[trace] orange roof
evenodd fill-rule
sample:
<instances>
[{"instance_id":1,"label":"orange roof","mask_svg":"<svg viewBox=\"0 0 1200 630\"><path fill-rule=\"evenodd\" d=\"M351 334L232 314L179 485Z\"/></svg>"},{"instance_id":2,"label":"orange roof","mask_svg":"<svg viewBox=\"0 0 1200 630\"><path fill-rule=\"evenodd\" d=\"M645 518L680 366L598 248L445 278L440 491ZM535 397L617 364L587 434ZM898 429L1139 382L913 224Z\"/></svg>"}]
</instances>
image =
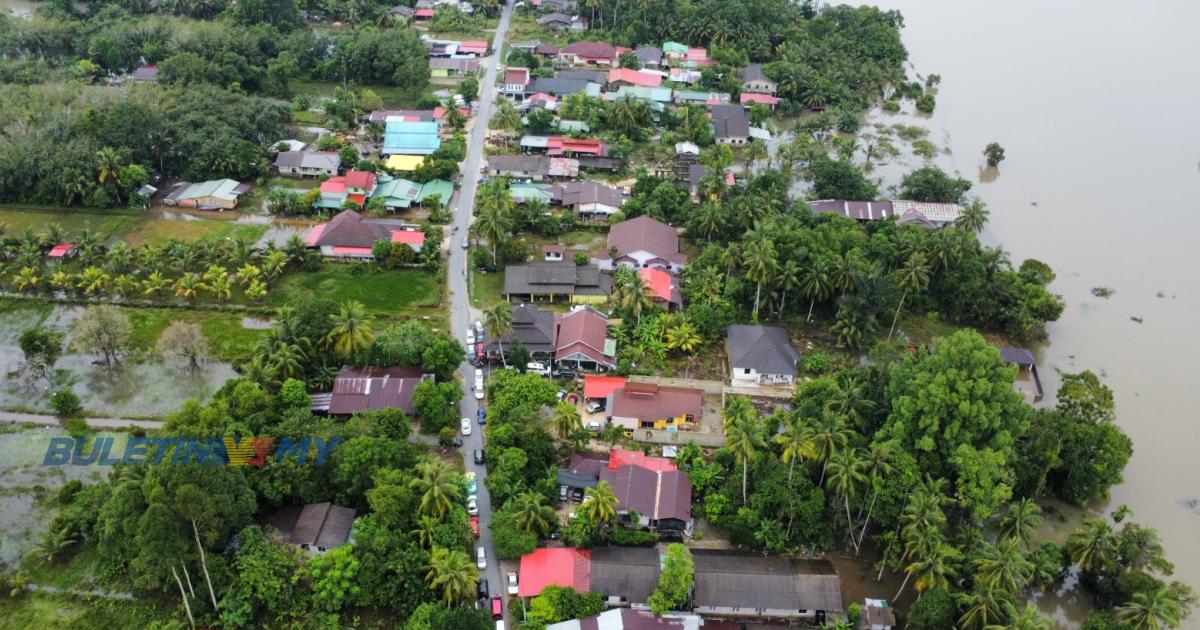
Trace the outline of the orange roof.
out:
<instances>
[{"instance_id":1,"label":"orange roof","mask_svg":"<svg viewBox=\"0 0 1200 630\"><path fill-rule=\"evenodd\" d=\"M374 188L376 179L375 174L367 171L349 170L345 176L345 183L347 188L361 189L369 191Z\"/></svg>"},{"instance_id":2,"label":"orange roof","mask_svg":"<svg viewBox=\"0 0 1200 630\"><path fill-rule=\"evenodd\" d=\"M346 178L343 176L334 176L322 183L320 187L320 192L328 194L345 194L347 191L347 187Z\"/></svg>"},{"instance_id":3,"label":"orange roof","mask_svg":"<svg viewBox=\"0 0 1200 630\"><path fill-rule=\"evenodd\" d=\"M612 448L607 469L615 471L622 466L630 465L646 469L655 472L668 472L678 470L677 465L671 460L664 458L647 456L644 453L617 448Z\"/></svg>"},{"instance_id":4,"label":"orange roof","mask_svg":"<svg viewBox=\"0 0 1200 630\"><path fill-rule=\"evenodd\" d=\"M588 593L590 585L590 551L564 547L540 548L521 557L520 566L519 597L530 597L539 595L546 586L555 585L573 588L580 593Z\"/></svg>"},{"instance_id":5,"label":"orange roof","mask_svg":"<svg viewBox=\"0 0 1200 630\"><path fill-rule=\"evenodd\" d=\"M425 232L410 230L397 230L392 233L391 242L396 243L402 243L419 246L423 244L425 239Z\"/></svg>"},{"instance_id":6,"label":"orange roof","mask_svg":"<svg viewBox=\"0 0 1200 630\"><path fill-rule=\"evenodd\" d=\"M60 242L53 246L47 255L50 257L59 258L63 258L67 256L74 247L74 244L70 242Z\"/></svg>"},{"instance_id":7,"label":"orange roof","mask_svg":"<svg viewBox=\"0 0 1200 630\"><path fill-rule=\"evenodd\" d=\"M662 81L662 76L656 74L643 72L636 70L625 68L618 68L609 70L608 80L610 83L620 81L626 82L634 85L646 87L657 87L661 85Z\"/></svg>"},{"instance_id":8,"label":"orange roof","mask_svg":"<svg viewBox=\"0 0 1200 630\"><path fill-rule=\"evenodd\" d=\"M487 52L488 46L488 42L481 40L467 40L459 42L458 51L461 53L478 53L482 54Z\"/></svg>"},{"instance_id":9,"label":"orange roof","mask_svg":"<svg viewBox=\"0 0 1200 630\"><path fill-rule=\"evenodd\" d=\"M613 391L624 387L626 382L625 377L620 377L589 375L585 375L584 384L584 398L590 399L605 398Z\"/></svg>"},{"instance_id":10,"label":"orange roof","mask_svg":"<svg viewBox=\"0 0 1200 630\"><path fill-rule=\"evenodd\" d=\"M779 99L770 95L757 93L742 93L740 96L740 104L755 103L773 106L779 104Z\"/></svg>"},{"instance_id":11,"label":"orange roof","mask_svg":"<svg viewBox=\"0 0 1200 630\"><path fill-rule=\"evenodd\" d=\"M670 274L663 270L656 268L644 268L637 271L643 281L650 289L654 296L659 298L670 303L672 296L672 279Z\"/></svg>"}]
</instances>

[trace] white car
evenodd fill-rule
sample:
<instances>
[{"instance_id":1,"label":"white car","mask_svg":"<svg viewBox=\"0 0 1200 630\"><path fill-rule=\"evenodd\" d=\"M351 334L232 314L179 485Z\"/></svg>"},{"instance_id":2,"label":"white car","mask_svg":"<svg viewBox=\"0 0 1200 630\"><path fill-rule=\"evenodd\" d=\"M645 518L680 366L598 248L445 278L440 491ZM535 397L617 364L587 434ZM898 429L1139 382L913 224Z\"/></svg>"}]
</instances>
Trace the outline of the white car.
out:
<instances>
[{"instance_id":1,"label":"white car","mask_svg":"<svg viewBox=\"0 0 1200 630\"><path fill-rule=\"evenodd\" d=\"M551 374L551 370L549 366L540 362L531 362L526 365L526 371L544 376L548 376Z\"/></svg>"},{"instance_id":2,"label":"white car","mask_svg":"<svg viewBox=\"0 0 1200 630\"><path fill-rule=\"evenodd\" d=\"M472 429L471 421L467 418L462 418L461 423L461 431L462 435L467 436L471 435Z\"/></svg>"},{"instance_id":3,"label":"white car","mask_svg":"<svg viewBox=\"0 0 1200 630\"><path fill-rule=\"evenodd\" d=\"M513 596L517 595L519 590L518 585L518 573L514 571L507 572L507 590L508 594Z\"/></svg>"},{"instance_id":4,"label":"white car","mask_svg":"<svg viewBox=\"0 0 1200 630\"><path fill-rule=\"evenodd\" d=\"M462 249L468 249L469 247L469 242L467 236L465 236L465 235L461 237L461 245Z\"/></svg>"},{"instance_id":5,"label":"white car","mask_svg":"<svg viewBox=\"0 0 1200 630\"><path fill-rule=\"evenodd\" d=\"M484 546L477 546L477 569L483 570L487 568L486 552Z\"/></svg>"},{"instance_id":6,"label":"white car","mask_svg":"<svg viewBox=\"0 0 1200 630\"><path fill-rule=\"evenodd\" d=\"M483 384L484 377L483 372L481 368L476 368L474 372L474 382L476 388L482 388Z\"/></svg>"},{"instance_id":7,"label":"white car","mask_svg":"<svg viewBox=\"0 0 1200 630\"><path fill-rule=\"evenodd\" d=\"M480 386L476 387L474 391L474 396L476 400L483 400L485 396L484 390L481 384Z\"/></svg>"},{"instance_id":8,"label":"white car","mask_svg":"<svg viewBox=\"0 0 1200 630\"><path fill-rule=\"evenodd\" d=\"M588 413L596 413L605 409L605 404L601 403L597 401L593 401L587 405L587 409Z\"/></svg>"},{"instance_id":9,"label":"white car","mask_svg":"<svg viewBox=\"0 0 1200 630\"><path fill-rule=\"evenodd\" d=\"M478 507L478 501L476 495L470 495L467 499L467 511L470 516L477 516L479 512Z\"/></svg>"},{"instance_id":10,"label":"white car","mask_svg":"<svg viewBox=\"0 0 1200 630\"><path fill-rule=\"evenodd\" d=\"M475 341L475 337L473 329L468 329L466 336L467 347L474 347Z\"/></svg>"}]
</instances>

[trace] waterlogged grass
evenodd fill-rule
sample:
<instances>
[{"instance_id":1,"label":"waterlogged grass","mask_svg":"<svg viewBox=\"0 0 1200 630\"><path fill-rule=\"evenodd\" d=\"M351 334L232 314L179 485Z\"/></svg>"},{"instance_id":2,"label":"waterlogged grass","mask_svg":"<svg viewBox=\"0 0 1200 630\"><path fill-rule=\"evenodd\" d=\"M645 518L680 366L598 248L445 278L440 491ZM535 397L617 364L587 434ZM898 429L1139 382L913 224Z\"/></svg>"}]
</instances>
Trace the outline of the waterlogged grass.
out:
<instances>
[{"instance_id":1,"label":"waterlogged grass","mask_svg":"<svg viewBox=\"0 0 1200 630\"><path fill-rule=\"evenodd\" d=\"M37 233L52 225L57 225L68 235L75 234L86 227L101 238L119 237L132 229L143 220L141 212L121 209L103 212L61 209L28 209L12 206L2 206L0 210L0 223L6 226L9 234L18 235L29 229Z\"/></svg>"},{"instance_id":2,"label":"waterlogged grass","mask_svg":"<svg viewBox=\"0 0 1200 630\"><path fill-rule=\"evenodd\" d=\"M251 243L255 242L265 233L269 226L257 224L241 224L231 220L180 220L160 218L143 220L123 237L132 247L146 243L161 244L173 239L188 241L194 241L203 239L220 240L227 238L240 238Z\"/></svg>"},{"instance_id":3,"label":"waterlogged grass","mask_svg":"<svg viewBox=\"0 0 1200 630\"><path fill-rule=\"evenodd\" d=\"M435 315L442 300L437 280L432 272L422 269L384 270L367 270L358 275L352 274L350 265L330 265L326 270L318 272L289 274L276 284L267 298L267 304L274 306L296 304L316 298L328 299L339 303L354 301L362 303L368 312L377 316L404 315Z\"/></svg>"},{"instance_id":4,"label":"waterlogged grass","mask_svg":"<svg viewBox=\"0 0 1200 630\"><path fill-rule=\"evenodd\" d=\"M157 622L173 619L183 615L161 602L142 598L133 601L77 597L68 595L33 592L16 599L0 598L0 630L27 630L33 628L51 628L71 630L123 630L148 627Z\"/></svg>"},{"instance_id":5,"label":"waterlogged grass","mask_svg":"<svg viewBox=\"0 0 1200 630\"><path fill-rule=\"evenodd\" d=\"M89 590L96 587L94 581L96 565L102 556L101 550L94 544L76 545L68 551L64 559L48 562L33 555L27 556L21 566L21 571L31 583L51 586L66 590Z\"/></svg>"},{"instance_id":6,"label":"waterlogged grass","mask_svg":"<svg viewBox=\"0 0 1200 630\"><path fill-rule=\"evenodd\" d=\"M243 315L235 312L158 308L133 308L124 310L131 320L133 332L131 342L135 348L151 351L162 331L174 321L181 321L197 323L208 340L212 357L223 361L236 362L249 356L265 331L260 329L249 329L242 326Z\"/></svg>"}]
</instances>

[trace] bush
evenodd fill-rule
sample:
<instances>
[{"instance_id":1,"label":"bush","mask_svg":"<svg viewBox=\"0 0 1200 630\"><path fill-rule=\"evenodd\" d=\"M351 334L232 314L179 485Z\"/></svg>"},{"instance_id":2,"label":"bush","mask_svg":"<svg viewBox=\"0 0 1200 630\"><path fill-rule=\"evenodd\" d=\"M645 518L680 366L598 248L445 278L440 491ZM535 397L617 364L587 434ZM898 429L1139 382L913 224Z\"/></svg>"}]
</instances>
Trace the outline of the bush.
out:
<instances>
[{"instance_id":1,"label":"bush","mask_svg":"<svg viewBox=\"0 0 1200 630\"><path fill-rule=\"evenodd\" d=\"M611 543L615 546L641 546L646 547L653 546L658 542L658 538L657 534L651 532L631 529L621 527L617 527L611 531Z\"/></svg>"},{"instance_id":2,"label":"bush","mask_svg":"<svg viewBox=\"0 0 1200 630\"><path fill-rule=\"evenodd\" d=\"M72 418L66 422L66 429L70 437L77 439L87 436L92 431L83 418Z\"/></svg>"},{"instance_id":3,"label":"bush","mask_svg":"<svg viewBox=\"0 0 1200 630\"><path fill-rule=\"evenodd\" d=\"M50 399L50 405L60 417L68 416L78 412L81 408L81 403L80 399L71 388L65 387L57 390L53 393Z\"/></svg>"},{"instance_id":4,"label":"bush","mask_svg":"<svg viewBox=\"0 0 1200 630\"><path fill-rule=\"evenodd\" d=\"M918 112L929 114L934 111L936 104L936 99L932 94L926 93L916 99L916 108Z\"/></svg>"},{"instance_id":5,"label":"bush","mask_svg":"<svg viewBox=\"0 0 1200 630\"><path fill-rule=\"evenodd\" d=\"M82 482L78 480L70 480L61 487L56 498L58 504L64 506L72 504L76 496L83 488Z\"/></svg>"},{"instance_id":6,"label":"bush","mask_svg":"<svg viewBox=\"0 0 1200 630\"><path fill-rule=\"evenodd\" d=\"M922 597L911 607L905 627L911 630L942 630L953 627L956 616L956 606L947 591L941 588L936 588L924 593Z\"/></svg>"},{"instance_id":7,"label":"bush","mask_svg":"<svg viewBox=\"0 0 1200 630\"><path fill-rule=\"evenodd\" d=\"M818 352L810 354L803 359L802 364L804 371L810 374L819 376L828 373L832 364L832 360L830 356L824 353Z\"/></svg>"}]
</instances>

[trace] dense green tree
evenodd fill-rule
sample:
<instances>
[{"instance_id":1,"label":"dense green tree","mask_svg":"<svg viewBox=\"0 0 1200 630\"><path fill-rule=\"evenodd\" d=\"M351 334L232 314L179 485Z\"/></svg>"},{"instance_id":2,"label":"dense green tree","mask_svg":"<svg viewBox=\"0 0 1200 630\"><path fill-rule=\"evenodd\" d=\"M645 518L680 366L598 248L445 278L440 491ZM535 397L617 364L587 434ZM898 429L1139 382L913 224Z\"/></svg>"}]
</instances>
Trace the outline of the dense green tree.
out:
<instances>
[{"instance_id":1,"label":"dense green tree","mask_svg":"<svg viewBox=\"0 0 1200 630\"><path fill-rule=\"evenodd\" d=\"M915 170L905 175L902 181L900 194L902 198L923 201L954 203L959 203L967 191L971 188L971 184L968 180L951 176L938 167L930 165Z\"/></svg>"}]
</instances>

